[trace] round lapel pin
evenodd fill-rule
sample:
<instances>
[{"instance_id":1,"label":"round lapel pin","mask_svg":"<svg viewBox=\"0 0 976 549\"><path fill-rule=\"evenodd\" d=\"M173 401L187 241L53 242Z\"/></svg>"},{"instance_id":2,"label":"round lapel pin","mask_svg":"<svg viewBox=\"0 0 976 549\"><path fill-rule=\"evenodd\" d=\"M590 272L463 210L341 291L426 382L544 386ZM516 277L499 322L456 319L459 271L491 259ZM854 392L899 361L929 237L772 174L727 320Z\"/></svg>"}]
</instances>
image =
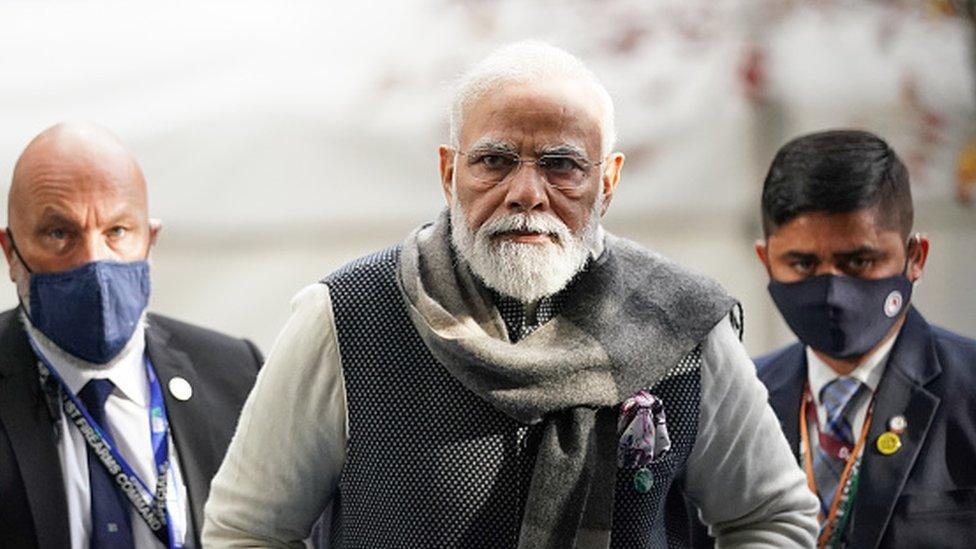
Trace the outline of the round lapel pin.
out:
<instances>
[{"instance_id":1,"label":"round lapel pin","mask_svg":"<svg viewBox=\"0 0 976 549\"><path fill-rule=\"evenodd\" d=\"M183 377L176 376L169 381L168 388L172 396L179 401L188 401L192 396L192 388L189 382Z\"/></svg>"},{"instance_id":2,"label":"round lapel pin","mask_svg":"<svg viewBox=\"0 0 976 549\"><path fill-rule=\"evenodd\" d=\"M878 450L882 455L889 456L897 452L901 448L902 444L900 437L895 432L887 431L879 436L876 442L876 446Z\"/></svg>"},{"instance_id":3,"label":"round lapel pin","mask_svg":"<svg viewBox=\"0 0 976 549\"><path fill-rule=\"evenodd\" d=\"M902 415L896 415L889 420L888 427L890 431L898 435L903 434L907 429L908 424L906 418Z\"/></svg>"}]
</instances>

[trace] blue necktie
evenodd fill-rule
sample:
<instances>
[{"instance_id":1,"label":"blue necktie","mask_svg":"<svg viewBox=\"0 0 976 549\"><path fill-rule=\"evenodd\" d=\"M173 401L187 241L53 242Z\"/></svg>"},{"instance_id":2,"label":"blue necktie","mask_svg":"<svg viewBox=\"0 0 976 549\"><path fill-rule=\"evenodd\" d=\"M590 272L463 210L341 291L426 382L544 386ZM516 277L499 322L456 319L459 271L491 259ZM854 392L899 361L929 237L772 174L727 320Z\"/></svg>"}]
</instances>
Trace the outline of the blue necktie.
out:
<instances>
[{"instance_id":1,"label":"blue necktie","mask_svg":"<svg viewBox=\"0 0 976 549\"><path fill-rule=\"evenodd\" d=\"M91 519L92 529L90 541L90 549L101 549L130 548L134 547L129 511L131 505L118 488L115 481L107 471L96 454L88 447L88 457L91 503ZM87 383L78 395L90 415L102 429L108 443L115 447L105 414L105 404L115 385L108 379L93 379Z\"/></svg>"},{"instance_id":2,"label":"blue necktie","mask_svg":"<svg viewBox=\"0 0 976 549\"><path fill-rule=\"evenodd\" d=\"M854 444L852 429L849 418L863 386L857 379L840 377L828 383L821 391L820 400L826 411L826 423L823 427L823 434L836 440L850 451ZM826 517L834 498L837 486L847 461L826 452L819 442L813 456L814 474L822 506L822 514Z\"/></svg>"}]
</instances>

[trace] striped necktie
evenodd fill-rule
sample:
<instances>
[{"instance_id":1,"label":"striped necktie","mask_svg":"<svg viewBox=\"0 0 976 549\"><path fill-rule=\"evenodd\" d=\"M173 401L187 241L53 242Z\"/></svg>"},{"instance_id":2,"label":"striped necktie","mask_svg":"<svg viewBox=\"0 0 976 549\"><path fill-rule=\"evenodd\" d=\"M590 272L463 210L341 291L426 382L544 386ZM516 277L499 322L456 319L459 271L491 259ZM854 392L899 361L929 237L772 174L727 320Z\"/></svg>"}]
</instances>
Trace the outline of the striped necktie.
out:
<instances>
[{"instance_id":1,"label":"striped necktie","mask_svg":"<svg viewBox=\"0 0 976 549\"><path fill-rule=\"evenodd\" d=\"M854 448L854 438L850 418L864 386L855 378L838 377L823 387L820 394L820 401L826 411L826 422L819 434L817 448L813 455L813 463L814 475L821 502L821 516L826 518L833 501L839 481L846 464L846 457ZM847 448L841 455L829 451L832 448Z\"/></svg>"}]
</instances>

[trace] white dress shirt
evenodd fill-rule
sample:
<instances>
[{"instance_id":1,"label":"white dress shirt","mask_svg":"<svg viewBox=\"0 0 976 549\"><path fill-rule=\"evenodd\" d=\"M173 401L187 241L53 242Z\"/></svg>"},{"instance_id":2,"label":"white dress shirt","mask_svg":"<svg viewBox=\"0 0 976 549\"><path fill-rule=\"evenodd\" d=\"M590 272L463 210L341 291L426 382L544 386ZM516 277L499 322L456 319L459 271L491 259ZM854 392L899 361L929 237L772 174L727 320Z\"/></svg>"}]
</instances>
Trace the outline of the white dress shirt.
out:
<instances>
[{"instance_id":1,"label":"white dress shirt","mask_svg":"<svg viewBox=\"0 0 976 549\"><path fill-rule=\"evenodd\" d=\"M870 391L870 395L860 397L854 404L851 427L855 442L862 430L871 398L877 390L886 366L887 360L898 336L896 335L871 354L846 377L854 378L861 382ZM821 390L830 382L841 376L822 360L807 345L806 352L809 385L816 405L819 426L826 425L827 417L827 411L820 399ZM813 437L811 444L819 444L817 437Z\"/></svg>"},{"instance_id":2,"label":"white dress shirt","mask_svg":"<svg viewBox=\"0 0 976 549\"><path fill-rule=\"evenodd\" d=\"M202 542L205 547L253 547L300 548L319 515L332 505L345 461L349 436L345 386L330 293L326 284L313 284L298 294L292 302L293 313L276 342L245 405L227 455L213 481L206 506ZM727 319L719 323L705 339L702 350L701 393L698 438L687 463L686 492L723 546L768 548L813 546L818 502L807 489L805 477L793 457L750 359Z\"/></svg>"},{"instance_id":3,"label":"white dress shirt","mask_svg":"<svg viewBox=\"0 0 976 549\"><path fill-rule=\"evenodd\" d=\"M151 489L155 490L157 477L149 421L149 385L144 364L145 340L145 327L141 323L123 352L107 366L92 365L66 354L25 321L26 328L44 355L73 393L77 395L89 380L96 379L109 379L116 385L105 404L106 418L118 451L135 472ZM69 421L63 411L60 415L60 433L58 448L67 503L71 545L75 549L88 548L91 531L91 512L87 444L77 427ZM187 502L175 448L169 435L169 458L171 466L167 489L167 508L172 521L176 545L183 545L187 527ZM136 549L157 549L164 546L133 507L129 504L133 538Z\"/></svg>"}]
</instances>

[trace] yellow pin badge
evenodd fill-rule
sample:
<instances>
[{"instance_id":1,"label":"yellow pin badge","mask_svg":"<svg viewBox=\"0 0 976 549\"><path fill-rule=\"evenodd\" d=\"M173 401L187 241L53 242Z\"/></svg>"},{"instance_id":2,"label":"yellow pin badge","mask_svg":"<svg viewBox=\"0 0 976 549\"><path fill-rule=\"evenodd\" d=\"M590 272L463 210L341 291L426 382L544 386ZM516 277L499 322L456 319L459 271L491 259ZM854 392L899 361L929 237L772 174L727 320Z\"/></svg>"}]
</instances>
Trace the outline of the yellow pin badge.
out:
<instances>
[{"instance_id":1,"label":"yellow pin badge","mask_svg":"<svg viewBox=\"0 0 976 549\"><path fill-rule=\"evenodd\" d=\"M902 446L901 437L893 431L886 431L877 438L876 445L877 449L882 455L889 456L894 454L899 451Z\"/></svg>"}]
</instances>

